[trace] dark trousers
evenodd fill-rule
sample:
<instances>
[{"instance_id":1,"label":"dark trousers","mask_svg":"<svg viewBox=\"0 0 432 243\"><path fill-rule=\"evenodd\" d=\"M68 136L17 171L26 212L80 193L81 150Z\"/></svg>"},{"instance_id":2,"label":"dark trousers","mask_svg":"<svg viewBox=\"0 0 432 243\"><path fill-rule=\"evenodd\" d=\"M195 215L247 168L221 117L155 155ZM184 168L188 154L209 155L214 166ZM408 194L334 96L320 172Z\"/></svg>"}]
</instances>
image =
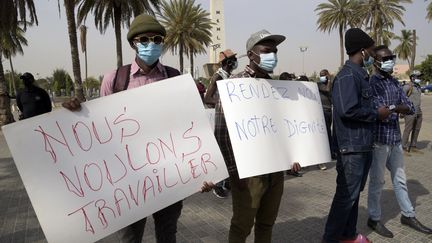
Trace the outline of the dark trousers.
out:
<instances>
[{"instance_id":1,"label":"dark trousers","mask_svg":"<svg viewBox=\"0 0 432 243\"><path fill-rule=\"evenodd\" d=\"M403 148L407 148L410 144L412 142L407 142L412 138L413 138L412 145L412 147L416 147L418 138L422 123L422 114L418 114L414 115L405 115L405 127L402 138L402 146ZM413 136L411 136L411 133L413 133Z\"/></svg>"},{"instance_id":2,"label":"dark trousers","mask_svg":"<svg viewBox=\"0 0 432 243\"><path fill-rule=\"evenodd\" d=\"M336 182L337 182L336 190L330 210L325 228L324 238L325 242L339 242L340 239L349 239L356 236L356 229L358 213L358 208L360 192L364 189L372 159L372 152L362 152L360 153L338 154L336 168L338 173Z\"/></svg>"},{"instance_id":3,"label":"dark trousers","mask_svg":"<svg viewBox=\"0 0 432 243\"><path fill-rule=\"evenodd\" d=\"M283 177L283 171L269 174L242 179L244 183L241 185L238 178L230 178L232 193L232 199L233 215L231 220L231 224L229 232L229 243L244 243L254 225L255 243L271 243L272 233L273 226L277 217L283 191L284 182Z\"/></svg>"},{"instance_id":4,"label":"dark trousers","mask_svg":"<svg viewBox=\"0 0 432 243\"><path fill-rule=\"evenodd\" d=\"M179 201L153 214L154 221L155 225L156 241L158 243L175 243L176 241L177 223L181 213L182 207L182 201ZM144 232L146 221L146 217L118 231L122 243L141 243Z\"/></svg>"},{"instance_id":5,"label":"dark trousers","mask_svg":"<svg viewBox=\"0 0 432 243\"><path fill-rule=\"evenodd\" d=\"M324 115L326 126L328 138L329 142L330 150L333 158L333 152L334 154L333 147L333 141L331 135L332 116L332 113L331 109L329 110L324 109Z\"/></svg>"}]
</instances>

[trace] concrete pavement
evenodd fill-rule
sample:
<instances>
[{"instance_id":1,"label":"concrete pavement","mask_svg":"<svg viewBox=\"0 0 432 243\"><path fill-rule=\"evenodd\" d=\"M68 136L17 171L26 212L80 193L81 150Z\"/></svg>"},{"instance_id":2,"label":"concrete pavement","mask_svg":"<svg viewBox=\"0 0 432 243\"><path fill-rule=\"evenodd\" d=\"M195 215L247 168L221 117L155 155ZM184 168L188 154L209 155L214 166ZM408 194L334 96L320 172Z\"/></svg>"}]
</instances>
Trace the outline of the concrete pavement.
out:
<instances>
[{"instance_id":1,"label":"concrete pavement","mask_svg":"<svg viewBox=\"0 0 432 243\"><path fill-rule=\"evenodd\" d=\"M336 172L334 163L329 163L327 171L321 171L315 166L304 169L304 176L300 178L286 176L284 193L279 213L273 233L273 242L320 242L328 212L335 189ZM0 133L0 242L46 242L40 226L1 132ZM186 199L179 223L177 236L178 242L189 242L217 243L227 242L228 232L231 214L231 199L218 199L211 193L200 194L198 193ZM424 120L419 139L419 146L425 154L413 154L409 157L405 157L409 191L411 199L416 208L417 218L424 224L432 227L432 152L431 148L432 132L432 96L423 96L423 104ZM388 171L382 199L384 223L396 236L392 239L386 239L373 232L366 227L367 215L366 201L367 197L367 191L363 191L360 203L358 226L358 231L365 234L374 242L432 242L432 235L425 235L414 231L400 224L400 210L393 193ZM148 219L143 242L155 242L153 221ZM99 242L119 242L117 235L113 234ZM253 242L252 234L247 242Z\"/></svg>"}]
</instances>

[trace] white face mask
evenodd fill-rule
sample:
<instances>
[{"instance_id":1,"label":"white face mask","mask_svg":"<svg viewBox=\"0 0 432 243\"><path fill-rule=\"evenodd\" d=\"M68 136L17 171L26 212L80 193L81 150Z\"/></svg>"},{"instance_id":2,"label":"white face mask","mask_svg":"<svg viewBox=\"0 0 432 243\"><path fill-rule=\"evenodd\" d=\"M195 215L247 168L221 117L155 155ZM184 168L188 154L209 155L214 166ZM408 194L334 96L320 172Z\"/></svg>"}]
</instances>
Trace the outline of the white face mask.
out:
<instances>
[{"instance_id":1,"label":"white face mask","mask_svg":"<svg viewBox=\"0 0 432 243\"><path fill-rule=\"evenodd\" d=\"M327 77L325 76L320 76L320 82L324 83L327 82Z\"/></svg>"},{"instance_id":2,"label":"white face mask","mask_svg":"<svg viewBox=\"0 0 432 243\"><path fill-rule=\"evenodd\" d=\"M269 53L261 53L259 56L260 58L260 62L259 64L255 62L260 68L268 72L273 72L274 69L277 65L278 60L277 58L277 54L273 52ZM258 56L259 55L255 53L254 51L253 53Z\"/></svg>"},{"instance_id":3,"label":"white face mask","mask_svg":"<svg viewBox=\"0 0 432 243\"><path fill-rule=\"evenodd\" d=\"M418 84L422 81L419 79L414 79L414 82Z\"/></svg>"}]
</instances>

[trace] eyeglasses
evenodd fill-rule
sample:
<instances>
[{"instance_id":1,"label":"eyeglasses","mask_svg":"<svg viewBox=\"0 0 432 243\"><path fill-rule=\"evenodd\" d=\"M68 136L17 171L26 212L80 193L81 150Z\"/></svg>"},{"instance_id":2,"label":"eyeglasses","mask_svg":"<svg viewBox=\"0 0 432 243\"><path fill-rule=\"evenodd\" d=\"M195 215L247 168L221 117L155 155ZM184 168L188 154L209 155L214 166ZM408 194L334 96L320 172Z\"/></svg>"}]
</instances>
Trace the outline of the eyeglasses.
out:
<instances>
[{"instance_id":1,"label":"eyeglasses","mask_svg":"<svg viewBox=\"0 0 432 243\"><path fill-rule=\"evenodd\" d=\"M395 60L396 59L396 55L390 55L392 56L388 56L382 57L382 60L383 62L391 60Z\"/></svg>"},{"instance_id":2,"label":"eyeglasses","mask_svg":"<svg viewBox=\"0 0 432 243\"><path fill-rule=\"evenodd\" d=\"M156 36L150 36L152 37L147 36L143 36L134 38L134 41L136 41L145 45L149 43L150 41L154 43L159 45L159 44L163 43L164 39L164 37L159 35L154 35Z\"/></svg>"}]
</instances>

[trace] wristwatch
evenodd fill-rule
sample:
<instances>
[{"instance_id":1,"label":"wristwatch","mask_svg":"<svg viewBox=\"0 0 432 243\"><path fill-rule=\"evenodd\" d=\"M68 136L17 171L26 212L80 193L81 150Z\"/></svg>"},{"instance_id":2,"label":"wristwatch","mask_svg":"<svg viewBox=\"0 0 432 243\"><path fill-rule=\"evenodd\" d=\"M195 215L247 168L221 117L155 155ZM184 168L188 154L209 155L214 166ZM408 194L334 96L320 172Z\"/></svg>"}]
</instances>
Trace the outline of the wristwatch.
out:
<instances>
[{"instance_id":1,"label":"wristwatch","mask_svg":"<svg viewBox=\"0 0 432 243\"><path fill-rule=\"evenodd\" d=\"M396 106L395 105L392 105L388 106L388 107L390 111L394 111L396 108Z\"/></svg>"}]
</instances>

